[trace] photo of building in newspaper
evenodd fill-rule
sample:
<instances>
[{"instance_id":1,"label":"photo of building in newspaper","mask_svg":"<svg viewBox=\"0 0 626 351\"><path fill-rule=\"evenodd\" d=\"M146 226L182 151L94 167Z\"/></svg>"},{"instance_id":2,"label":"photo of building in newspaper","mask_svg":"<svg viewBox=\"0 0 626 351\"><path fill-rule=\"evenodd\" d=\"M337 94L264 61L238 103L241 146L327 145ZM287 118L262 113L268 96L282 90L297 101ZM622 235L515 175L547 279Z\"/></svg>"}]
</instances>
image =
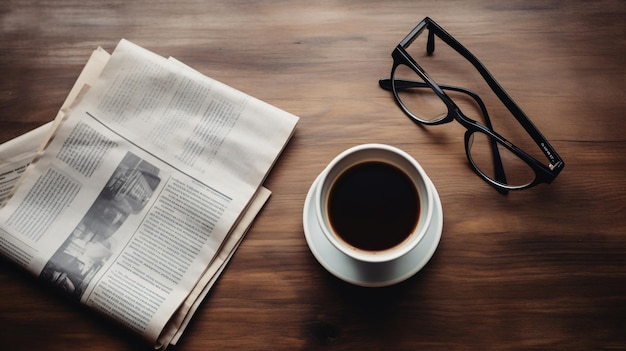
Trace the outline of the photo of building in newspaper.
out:
<instances>
[{"instance_id":1,"label":"photo of building in newspaper","mask_svg":"<svg viewBox=\"0 0 626 351\"><path fill-rule=\"evenodd\" d=\"M73 299L79 300L93 277L111 256L115 250L117 243L113 236L128 217L138 213L145 207L161 180L158 175L159 169L129 151L116 168L109 180L82 219L66 240L49 260L41 273L39 279L63 291Z\"/></svg>"}]
</instances>

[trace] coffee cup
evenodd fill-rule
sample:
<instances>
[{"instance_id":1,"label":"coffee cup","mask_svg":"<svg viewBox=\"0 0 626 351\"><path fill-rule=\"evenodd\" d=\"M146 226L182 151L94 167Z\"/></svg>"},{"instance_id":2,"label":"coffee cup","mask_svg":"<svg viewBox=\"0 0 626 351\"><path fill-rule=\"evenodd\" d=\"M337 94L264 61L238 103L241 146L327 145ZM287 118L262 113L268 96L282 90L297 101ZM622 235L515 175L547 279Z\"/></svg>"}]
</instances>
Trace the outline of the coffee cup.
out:
<instances>
[{"instance_id":1,"label":"coffee cup","mask_svg":"<svg viewBox=\"0 0 626 351\"><path fill-rule=\"evenodd\" d=\"M313 199L317 220L325 236L337 249L353 259L363 262L388 262L400 258L416 247L426 234L433 215L433 193L426 174L420 164L407 153L395 147L382 144L363 144L348 149L336 156L321 173Z\"/></svg>"}]
</instances>

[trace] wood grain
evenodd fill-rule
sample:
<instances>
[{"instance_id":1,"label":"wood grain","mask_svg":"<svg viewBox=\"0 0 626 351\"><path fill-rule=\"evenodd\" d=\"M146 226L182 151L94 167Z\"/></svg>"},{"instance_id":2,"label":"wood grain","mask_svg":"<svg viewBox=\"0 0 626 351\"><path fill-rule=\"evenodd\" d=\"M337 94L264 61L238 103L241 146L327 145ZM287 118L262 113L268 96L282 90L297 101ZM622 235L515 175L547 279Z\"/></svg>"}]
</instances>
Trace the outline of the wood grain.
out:
<instances>
[{"instance_id":1,"label":"wood grain","mask_svg":"<svg viewBox=\"0 0 626 351\"><path fill-rule=\"evenodd\" d=\"M625 89L624 2L616 0L586 1L353 1L77 1L6 1L0 3L0 142L7 141L52 119L93 49L100 45L110 52L123 37L164 56L173 56L203 73L301 117L296 133L265 183L274 192L237 253L199 311L177 349L182 350L504 350L531 349L589 350L626 349L626 156ZM435 255L423 271L401 284L381 289L356 288L333 277L320 266L307 248L302 227L302 209L309 186L328 161L349 146L369 142L387 143L404 149L420 162L439 190L444 210L443 238ZM389 75L392 48L425 16L430 16L479 57L558 150L567 165L555 183L501 197L469 169L463 147L463 128L457 124L425 128L412 124L395 105L391 94L378 88L377 79ZM114 324L43 290L33 278L5 260L0 261L0 341L6 350L148 350L149 346ZM448 67L447 79L463 78Z\"/></svg>"}]
</instances>

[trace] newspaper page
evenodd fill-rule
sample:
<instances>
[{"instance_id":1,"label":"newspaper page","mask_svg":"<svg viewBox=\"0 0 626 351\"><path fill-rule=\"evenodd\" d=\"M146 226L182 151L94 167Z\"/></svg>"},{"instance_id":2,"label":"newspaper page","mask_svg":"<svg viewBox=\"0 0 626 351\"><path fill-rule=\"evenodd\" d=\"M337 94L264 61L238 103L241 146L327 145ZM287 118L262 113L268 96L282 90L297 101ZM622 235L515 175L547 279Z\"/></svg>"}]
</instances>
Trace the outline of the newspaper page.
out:
<instances>
[{"instance_id":1,"label":"newspaper page","mask_svg":"<svg viewBox=\"0 0 626 351\"><path fill-rule=\"evenodd\" d=\"M165 349L168 345L177 343L200 304L204 299L213 285L217 280L238 247L254 219L272 193L262 186L244 215L227 239L215 260L210 265L175 314L170 319L159 337L155 348ZM49 122L37 128L10 141L0 144L0 170L3 176L7 181L2 182L3 186L3 194L8 194L17 183L19 177L31 162L44 142L48 138L53 122Z\"/></svg>"},{"instance_id":2,"label":"newspaper page","mask_svg":"<svg viewBox=\"0 0 626 351\"><path fill-rule=\"evenodd\" d=\"M66 119L55 132L44 152L22 177L20 185L0 212L0 249L5 255L76 300L117 320L159 346L166 347L157 341L167 323L182 306L194 289L203 291L210 282L198 287L198 282L207 275L210 266L249 207L262 182L293 132L298 118L292 115L126 41L121 40L97 81L70 109Z\"/></svg>"},{"instance_id":3,"label":"newspaper page","mask_svg":"<svg viewBox=\"0 0 626 351\"><path fill-rule=\"evenodd\" d=\"M157 341L156 348L165 349L169 344L176 345L195 312L234 254L254 219L272 193L262 186L244 215L227 239L215 260L210 265L177 311L168 322ZM47 140L53 122L49 122L37 128L10 141L0 144L0 169L9 181L3 182L5 193L9 193L16 184L19 177L31 162L37 153L43 141Z\"/></svg>"}]
</instances>

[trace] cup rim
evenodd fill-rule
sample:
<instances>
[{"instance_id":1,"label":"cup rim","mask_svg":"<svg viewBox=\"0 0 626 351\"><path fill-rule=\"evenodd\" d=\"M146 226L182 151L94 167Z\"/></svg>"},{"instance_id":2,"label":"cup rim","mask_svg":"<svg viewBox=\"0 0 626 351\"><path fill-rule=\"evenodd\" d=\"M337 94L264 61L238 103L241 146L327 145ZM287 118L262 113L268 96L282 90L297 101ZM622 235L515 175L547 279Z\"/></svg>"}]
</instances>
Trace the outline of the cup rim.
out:
<instances>
[{"instance_id":1,"label":"cup rim","mask_svg":"<svg viewBox=\"0 0 626 351\"><path fill-rule=\"evenodd\" d=\"M318 183L315 192L314 200L316 216L320 227L326 238L341 252L350 257L359 261L372 263L393 261L405 255L421 242L427 231L432 219L433 208L433 193L427 182L428 177L420 164L408 153L396 147L385 144L368 143L354 146L343 151L333 158L320 174ZM417 172L418 180L411 173L410 177L414 181L420 197L425 196L420 205L420 215L416 231L404 242L392 248L380 251L368 251L350 247L338 239L325 223L326 204L322 200L323 196L322 192L330 172L341 162L349 156L367 150L379 150L397 155L409 163L412 168ZM365 157L350 164L340 171L335 179L346 169L352 166L369 160L382 162L389 161L379 156L369 158ZM394 163L388 162L406 172L408 171ZM424 202L428 206L423 206Z\"/></svg>"}]
</instances>

